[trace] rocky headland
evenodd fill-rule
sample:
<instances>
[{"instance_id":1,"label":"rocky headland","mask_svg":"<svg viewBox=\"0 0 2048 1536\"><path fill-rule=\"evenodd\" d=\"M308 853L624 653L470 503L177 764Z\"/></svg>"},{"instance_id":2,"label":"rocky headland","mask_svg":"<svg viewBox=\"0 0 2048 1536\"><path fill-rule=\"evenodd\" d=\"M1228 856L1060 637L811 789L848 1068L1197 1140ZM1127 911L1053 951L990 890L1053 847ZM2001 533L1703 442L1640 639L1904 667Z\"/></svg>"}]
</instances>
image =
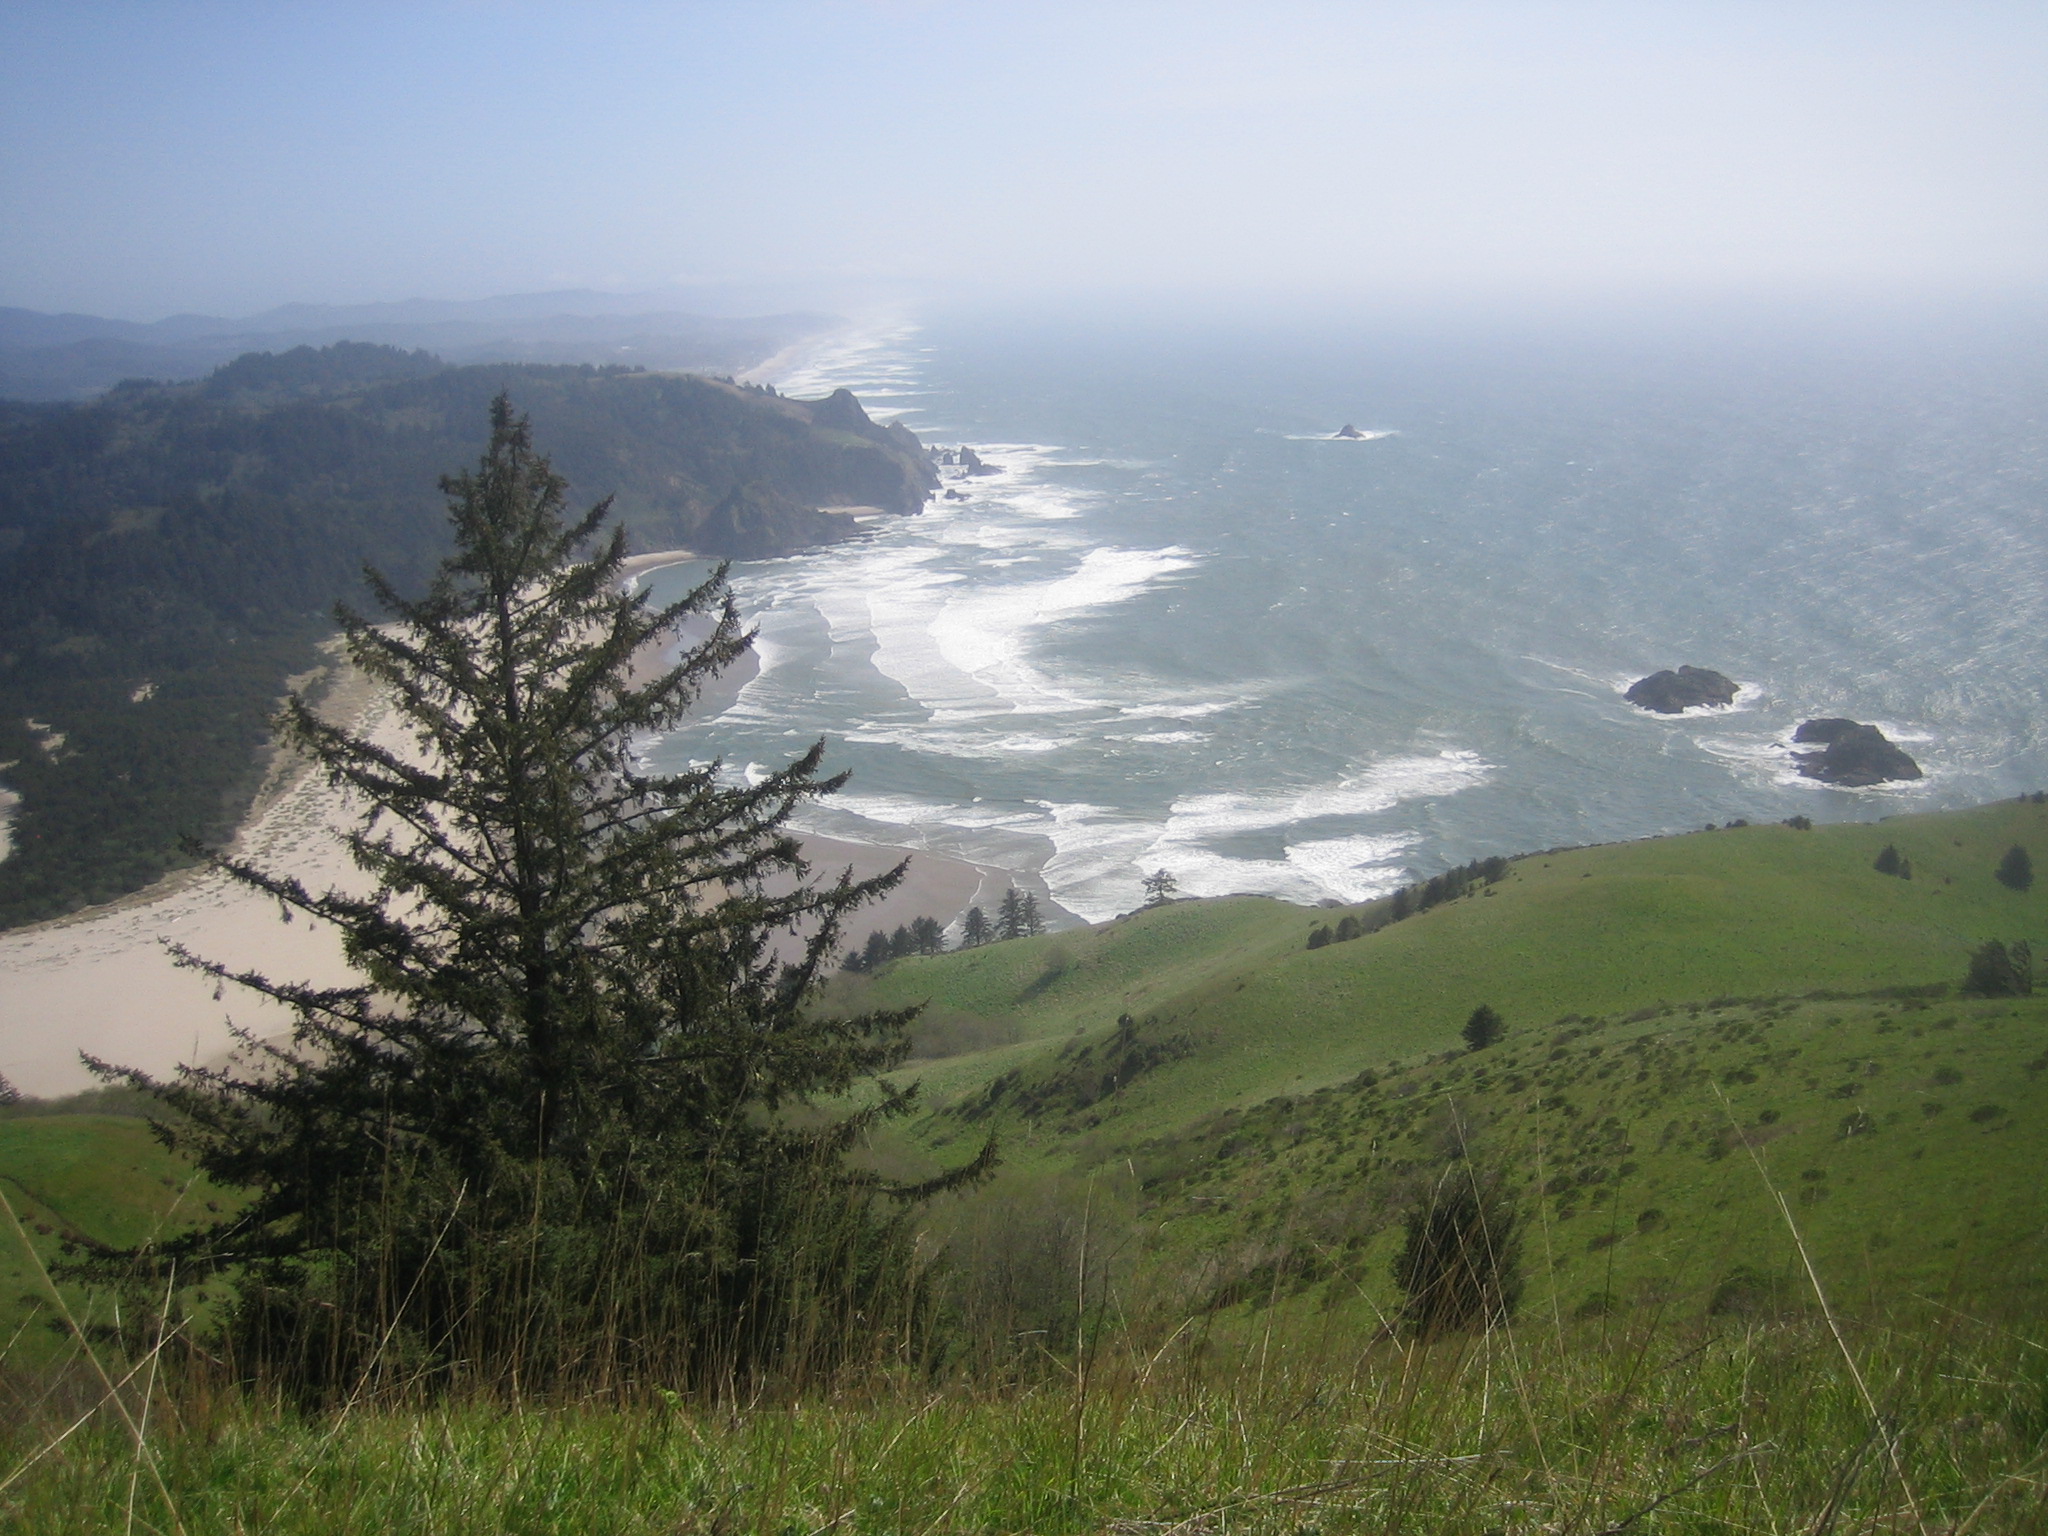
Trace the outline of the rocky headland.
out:
<instances>
[{"instance_id":1,"label":"rocky headland","mask_svg":"<svg viewBox=\"0 0 2048 1536\"><path fill-rule=\"evenodd\" d=\"M1683 664L1675 671L1663 670L1636 681L1624 694L1628 702L1647 711L1675 715L1689 708L1730 706L1739 692L1737 683L1719 672Z\"/></svg>"},{"instance_id":2,"label":"rocky headland","mask_svg":"<svg viewBox=\"0 0 2048 1536\"><path fill-rule=\"evenodd\" d=\"M971 447L963 445L956 449L943 449L933 446L926 450L930 460L934 465L957 466L968 476L984 476L998 474L1001 470L1001 466L988 463L980 458Z\"/></svg>"},{"instance_id":3,"label":"rocky headland","mask_svg":"<svg viewBox=\"0 0 2048 1536\"><path fill-rule=\"evenodd\" d=\"M1794 744L1820 746L1822 750L1793 754L1799 772L1807 777L1842 787L1868 787L1882 782L1919 780L1925 775L1914 759L1886 737L1878 727L1844 718L1817 718L1802 723L1793 735Z\"/></svg>"}]
</instances>

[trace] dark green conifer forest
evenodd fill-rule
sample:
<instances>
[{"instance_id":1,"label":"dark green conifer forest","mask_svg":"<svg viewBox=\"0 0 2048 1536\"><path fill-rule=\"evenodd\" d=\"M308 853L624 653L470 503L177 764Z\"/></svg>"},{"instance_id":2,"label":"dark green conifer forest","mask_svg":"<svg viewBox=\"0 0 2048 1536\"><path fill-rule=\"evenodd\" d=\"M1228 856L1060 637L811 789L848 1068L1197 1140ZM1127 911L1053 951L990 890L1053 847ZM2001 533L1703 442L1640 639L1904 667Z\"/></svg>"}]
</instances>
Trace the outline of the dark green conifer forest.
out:
<instances>
[{"instance_id":1,"label":"dark green conifer forest","mask_svg":"<svg viewBox=\"0 0 2048 1536\"><path fill-rule=\"evenodd\" d=\"M936 478L911 434L872 423L849 393L811 404L697 376L564 366L490 365L450 369L426 353L345 343L241 358L194 385L125 384L87 406L0 403L0 765L0 783L20 794L12 855L0 864L0 925L45 918L117 896L188 860L183 839L219 840L244 810L263 772L262 746L288 678L318 666L335 601L362 597L361 568L373 559L400 593L416 593L449 543L433 487L442 469L476 454L489 399L505 391L534 419L571 486L611 494L633 551L686 547L708 557L754 558L847 537L853 521L820 508L866 505L905 515L920 509Z\"/></svg>"}]
</instances>

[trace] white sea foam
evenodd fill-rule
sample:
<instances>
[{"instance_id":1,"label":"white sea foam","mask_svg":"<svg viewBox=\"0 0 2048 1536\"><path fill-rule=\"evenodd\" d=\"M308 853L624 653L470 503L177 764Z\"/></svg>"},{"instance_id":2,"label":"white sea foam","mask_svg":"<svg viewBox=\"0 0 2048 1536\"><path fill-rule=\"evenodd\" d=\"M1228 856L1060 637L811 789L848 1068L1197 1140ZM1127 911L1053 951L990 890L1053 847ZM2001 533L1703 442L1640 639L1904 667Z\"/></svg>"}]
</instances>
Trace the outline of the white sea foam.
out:
<instances>
[{"instance_id":1,"label":"white sea foam","mask_svg":"<svg viewBox=\"0 0 2048 1536\"><path fill-rule=\"evenodd\" d=\"M942 849L981 861L1037 870L1058 902L1092 922L1129 910L1142 900L1142 877L1157 868L1168 868L1186 894L1208 896L1247 892L1300 900L1362 900L1391 890L1409 878L1403 857L1418 839L1404 830L1315 836L1311 826L1318 821L1382 813L1411 800L1451 794L1485 781L1492 769L1471 753L1453 751L1388 759L1336 783L1261 794L1219 793L1181 797L1163 822L1092 803L950 804L899 796L838 796L830 807L846 817L811 828L876 842ZM1275 833L1282 855L1258 859L1223 851L1215 843L1248 833Z\"/></svg>"},{"instance_id":2,"label":"white sea foam","mask_svg":"<svg viewBox=\"0 0 2048 1536\"><path fill-rule=\"evenodd\" d=\"M1245 689L1234 699L1222 701L1210 700L1192 703L1169 699L1138 705L1124 706L1119 712L1127 717L1141 719L1151 718L1196 719L1240 708L1258 697L1258 693Z\"/></svg>"},{"instance_id":3,"label":"white sea foam","mask_svg":"<svg viewBox=\"0 0 2048 1536\"><path fill-rule=\"evenodd\" d=\"M1415 833L1401 833L1309 841L1288 846L1286 861L1301 871L1319 890L1351 903L1389 894L1407 881L1411 872L1400 858L1421 840Z\"/></svg>"},{"instance_id":4,"label":"white sea foam","mask_svg":"<svg viewBox=\"0 0 2048 1536\"><path fill-rule=\"evenodd\" d=\"M734 583L743 610L758 629L759 670L726 713L729 723L762 727L816 720L851 744L899 748L910 755L996 762L1052 756L1090 741L1168 748L1203 743L1213 734L1190 724L1255 706L1263 689L1240 682L1227 698L1115 672L1097 675L1041 659L1046 640L1064 625L1125 606L1173 583L1205 558L1184 544L1138 547L1092 539L1083 530L1110 493L1067 485L1043 472L1095 464L1054 444L973 441L992 474L945 477L969 499L934 502L920 517L876 519L861 539L792 559L749 563ZM1162 816L1078 800L956 802L906 793L839 794L800 813L804 831L929 850L1041 875L1060 904L1092 920L1137 906L1144 874L1165 866L1193 896L1255 891L1301 900L1366 898L1402 883L1413 832L1357 825L1413 800L1455 793L1489 778L1491 768L1470 751L1390 755L1330 783L1252 791L1182 793ZM842 386L897 401L920 397L905 330L881 328L844 337L777 382L789 393L814 395ZM733 775L755 783L767 770L751 762ZM1244 839L1270 846L1271 856L1247 856Z\"/></svg>"},{"instance_id":5,"label":"white sea foam","mask_svg":"<svg viewBox=\"0 0 2048 1536\"><path fill-rule=\"evenodd\" d=\"M1716 719L1755 712L1759 705L1768 695L1761 685L1738 681L1735 699L1726 705L1705 705L1691 706L1671 714L1653 711L1640 711L1645 715L1665 720Z\"/></svg>"},{"instance_id":6,"label":"white sea foam","mask_svg":"<svg viewBox=\"0 0 2048 1536\"><path fill-rule=\"evenodd\" d=\"M1089 545L1061 526L1076 517L1078 492L1028 486L975 504L941 503L919 518L884 520L871 537L794 561L767 562L741 572L735 587L743 607L769 636L806 631L805 612L822 621L824 643L836 655L859 656L934 723L957 725L1012 714L1071 714L1112 709L1126 703L1058 679L1034 663L1031 656L1044 631L1064 621L1132 600L1198 563L1194 553L1177 545L1152 550ZM763 709L776 696L765 675L749 685L740 702L748 712ZM956 754L1004 750L994 738L979 747L957 740L917 744ZM1037 445L1005 445L1007 450L1047 452ZM1015 722L1002 726L1000 735L1015 735Z\"/></svg>"},{"instance_id":7,"label":"white sea foam","mask_svg":"<svg viewBox=\"0 0 2048 1536\"><path fill-rule=\"evenodd\" d=\"M1334 433L1289 433L1277 434L1291 441L1334 442L1339 443L1356 443L1376 440L1400 434L1396 428L1384 430L1360 431L1354 436L1340 436Z\"/></svg>"},{"instance_id":8,"label":"white sea foam","mask_svg":"<svg viewBox=\"0 0 2048 1536\"><path fill-rule=\"evenodd\" d=\"M1382 760L1360 773L1336 783L1299 790L1254 794L1231 792L1185 796L1173 804L1167 836L1177 840L1280 827L1319 818L1378 814L1406 801L1451 794L1487 781L1493 770L1475 752L1448 749L1437 754L1404 756Z\"/></svg>"},{"instance_id":9,"label":"white sea foam","mask_svg":"<svg viewBox=\"0 0 2048 1536\"><path fill-rule=\"evenodd\" d=\"M784 394L800 398L820 397L844 386L864 397L902 385L911 386L899 392L908 395L920 393L916 366L907 353L919 327L902 317L886 313L873 315L823 337L793 355L777 359L774 372L766 380Z\"/></svg>"},{"instance_id":10,"label":"white sea foam","mask_svg":"<svg viewBox=\"0 0 2048 1536\"><path fill-rule=\"evenodd\" d=\"M1698 738L1699 747L1714 757L1728 763L1749 777L1779 786L1819 783L1798 774L1793 758L1793 750L1786 736L1723 735Z\"/></svg>"},{"instance_id":11,"label":"white sea foam","mask_svg":"<svg viewBox=\"0 0 2048 1536\"><path fill-rule=\"evenodd\" d=\"M1191 552L1178 547L1138 550L1103 547L1087 551L1078 564L1049 580L970 587L950 594L925 623L924 632L948 666L1001 694L1014 707L1053 708L1096 707L1097 702L1056 683L1028 662L1031 638L1039 631L1062 620L1129 600L1196 564Z\"/></svg>"},{"instance_id":12,"label":"white sea foam","mask_svg":"<svg viewBox=\"0 0 2048 1536\"><path fill-rule=\"evenodd\" d=\"M859 841L926 849L1039 874L1059 903L1092 922L1129 910L1142 900L1142 877L1157 868L1168 868L1186 894L1208 896L1250 892L1297 900L1364 900L1390 891L1410 878L1404 858L1419 840L1411 831L1386 831L1312 835L1314 822L1386 812L1407 801L1452 793L1485 781L1491 769L1469 752L1392 758L1336 783L1264 794L1221 793L1183 796L1162 822L1110 807L1082 802L950 803L897 794L843 794L805 812L804 829ZM1263 831L1278 836L1280 857L1248 857L1216 848L1219 840Z\"/></svg>"}]
</instances>

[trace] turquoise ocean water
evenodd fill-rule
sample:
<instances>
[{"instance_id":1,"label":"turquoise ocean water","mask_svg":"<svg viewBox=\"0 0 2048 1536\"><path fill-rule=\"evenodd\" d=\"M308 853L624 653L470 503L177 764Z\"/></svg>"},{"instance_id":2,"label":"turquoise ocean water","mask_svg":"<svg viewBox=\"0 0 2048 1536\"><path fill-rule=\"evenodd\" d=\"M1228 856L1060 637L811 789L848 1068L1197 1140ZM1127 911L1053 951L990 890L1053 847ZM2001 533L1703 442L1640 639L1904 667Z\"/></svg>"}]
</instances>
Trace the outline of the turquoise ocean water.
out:
<instances>
[{"instance_id":1,"label":"turquoise ocean water","mask_svg":"<svg viewBox=\"0 0 2048 1536\"><path fill-rule=\"evenodd\" d=\"M735 592L759 634L760 672L730 707L649 746L656 764L721 757L734 773L785 760L821 734L854 781L805 825L841 837L958 854L1036 876L1067 910L1094 921L1137 905L1140 875L1164 866L1188 893L1356 900L1476 856L1805 814L1823 822L1964 804L2048 786L2048 351L2022 326L1921 324L1881 331L1755 323L1662 335L1294 323L1256 327L959 318L884 321L846 335L774 381L807 397L843 385L938 446L970 445L995 468L916 518L878 520L858 542L734 569ZM1815 714L1875 721L1922 762L1924 782L1863 791L1830 790L1791 771L1789 732ZM1620 691L1643 673L1688 662L1723 670L1744 685L1734 708L1667 720L1633 710ZM694 574L681 567L649 578L665 594ZM1330 440L1348 422L1371 436Z\"/></svg>"}]
</instances>

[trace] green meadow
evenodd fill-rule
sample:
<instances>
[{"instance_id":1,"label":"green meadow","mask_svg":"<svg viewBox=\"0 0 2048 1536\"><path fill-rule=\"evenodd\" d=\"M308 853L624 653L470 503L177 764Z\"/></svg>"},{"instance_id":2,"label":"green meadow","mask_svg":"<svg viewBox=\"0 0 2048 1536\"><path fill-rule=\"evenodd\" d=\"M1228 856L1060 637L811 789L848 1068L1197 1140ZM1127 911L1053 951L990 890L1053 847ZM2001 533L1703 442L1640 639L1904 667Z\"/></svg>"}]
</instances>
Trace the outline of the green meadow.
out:
<instances>
[{"instance_id":1,"label":"green meadow","mask_svg":"<svg viewBox=\"0 0 2048 1536\"><path fill-rule=\"evenodd\" d=\"M1228 1532L2035 1532L2048 1518L2048 997L1966 995L1970 953L1989 938L2048 946L2048 884L2015 892L1992 875L2014 843L2048 856L2048 807L2026 801L1862 824L1742 827L1522 857L1467 895L1385 926L1386 905L1311 911L1260 898L1173 902L1105 924L835 978L827 1006L925 1004L911 1063L923 1108L868 1149L883 1170L923 1174L996 1139L1004 1162L991 1183L927 1211L935 1290L924 1337L842 1381L768 1384L749 1402L693 1402L653 1386L583 1402L367 1398L317 1415L66 1331L58 1312L101 1320L110 1299L65 1290L61 1310L41 1275L67 1237L126 1243L209 1201L131 1115L15 1112L0 1122L0 1186L24 1227L0 1232L7 1428L0 1429L0 1527L39 1531ZM1522 1284L1506 1326L1417 1338L1393 1272L1412 1210L1447 1181L1482 1178L1505 1190ZM1481 1003L1507 1021L1498 1043L1469 1050L1459 1031ZM1310 932L1350 915L1373 932L1310 950ZM1911 862L1910 880L1872 867L1887 844Z\"/></svg>"}]
</instances>

